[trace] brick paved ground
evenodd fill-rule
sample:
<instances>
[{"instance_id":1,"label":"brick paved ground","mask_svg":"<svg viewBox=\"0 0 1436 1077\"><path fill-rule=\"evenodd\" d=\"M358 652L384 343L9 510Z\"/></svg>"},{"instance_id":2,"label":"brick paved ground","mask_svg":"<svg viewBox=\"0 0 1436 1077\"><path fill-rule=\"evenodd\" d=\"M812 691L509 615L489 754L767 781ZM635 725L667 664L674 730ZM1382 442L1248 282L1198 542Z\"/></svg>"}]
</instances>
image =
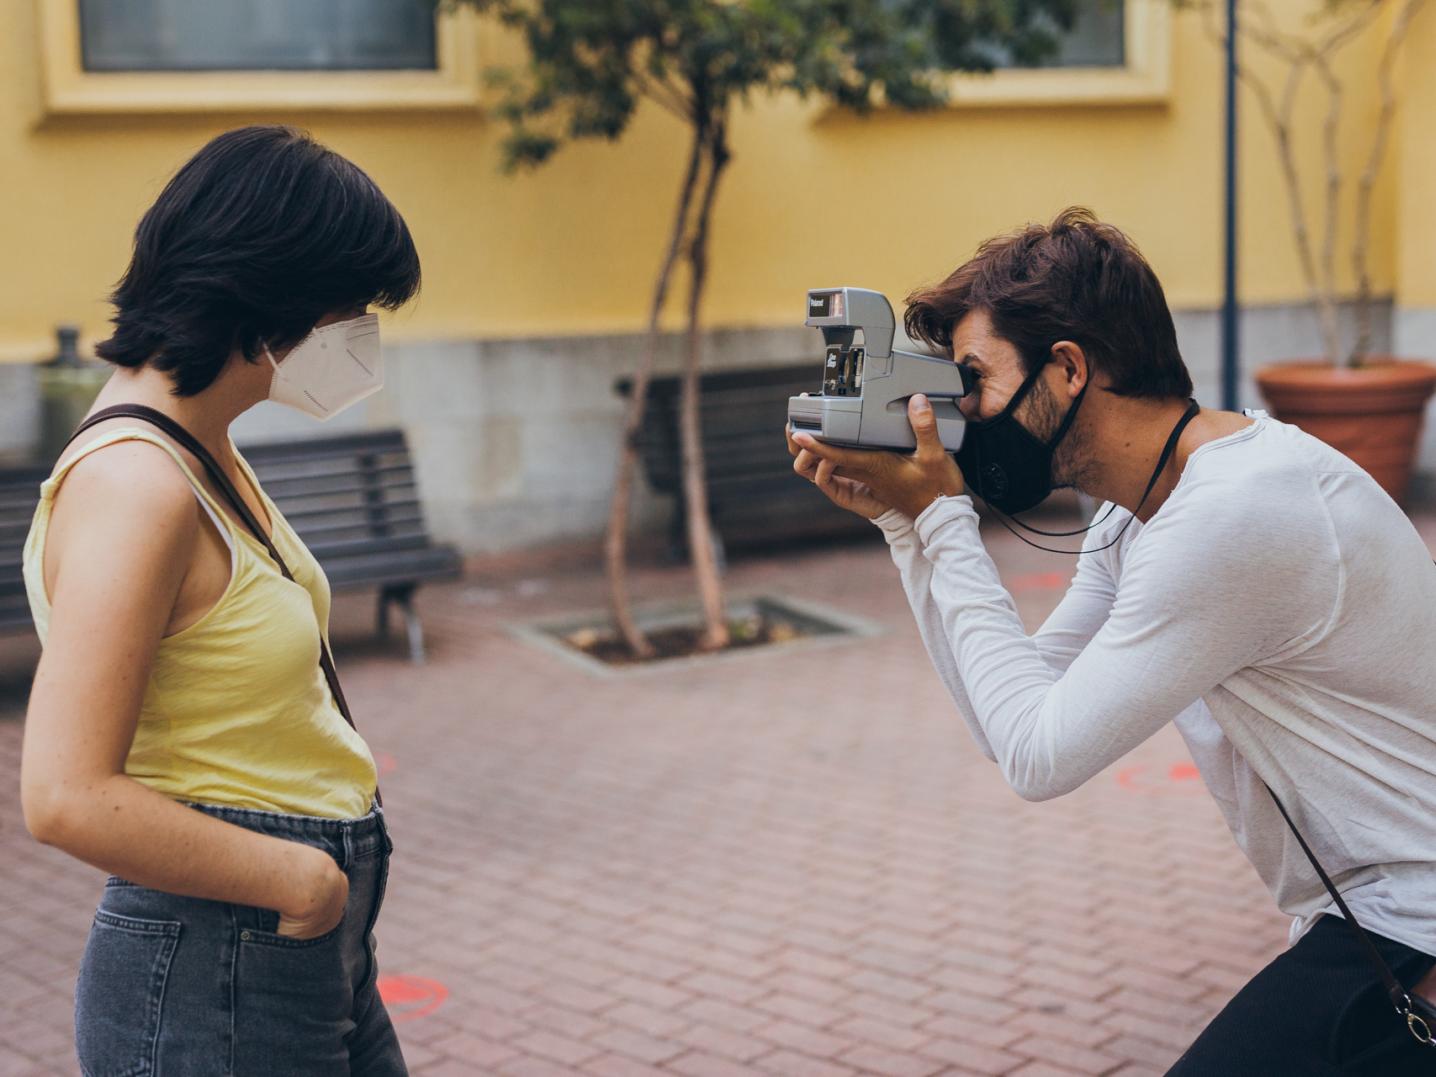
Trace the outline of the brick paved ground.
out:
<instances>
[{"instance_id":1,"label":"brick paved ground","mask_svg":"<svg viewBox=\"0 0 1436 1077\"><path fill-rule=\"evenodd\" d=\"M812 596L887 626L880 638L625 679L598 679L506 635L506 622L601 605L602 583L591 571L479 572L465 583L423 595L433 662L418 670L367 639L368 601L342 598L336 610L340 660L360 723L384 763L386 800L398 849L380 936L385 986L414 1073L430 1077L466 1074L722 1075L1158 1074L1203 1023L1285 940L1285 923L1234 846L1170 728L1067 799L1033 806L1015 797L971 744L925 659L883 548L864 546L738 562L729 579L733 589ZM101 877L25 836L16 797L21 713L34 644L15 638L0 653L0 1075L71 1074L71 986ZM1071 560L1033 552L998 532L993 550L1032 625L1059 597ZM639 587L653 597L683 593L679 570L643 572Z\"/></svg>"}]
</instances>

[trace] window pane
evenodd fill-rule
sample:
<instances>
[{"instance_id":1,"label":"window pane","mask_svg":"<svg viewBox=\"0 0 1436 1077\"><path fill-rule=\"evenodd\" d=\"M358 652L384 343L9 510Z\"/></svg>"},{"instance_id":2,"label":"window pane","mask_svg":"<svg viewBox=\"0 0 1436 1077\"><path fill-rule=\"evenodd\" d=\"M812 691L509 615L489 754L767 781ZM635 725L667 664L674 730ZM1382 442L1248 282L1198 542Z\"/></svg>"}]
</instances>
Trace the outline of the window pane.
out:
<instances>
[{"instance_id":1,"label":"window pane","mask_svg":"<svg viewBox=\"0 0 1436 1077\"><path fill-rule=\"evenodd\" d=\"M79 0L83 63L87 71L320 70L436 69L434 10L429 0Z\"/></svg>"},{"instance_id":2,"label":"window pane","mask_svg":"<svg viewBox=\"0 0 1436 1077\"><path fill-rule=\"evenodd\" d=\"M1064 34L1054 23L1050 30L1062 40L1055 55L1036 64L1016 63L1009 50L993 47L990 52L997 67L1069 67L1122 66L1125 61L1124 34L1124 0L1077 0L1077 16L1072 30Z\"/></svg>"}]
</instances>

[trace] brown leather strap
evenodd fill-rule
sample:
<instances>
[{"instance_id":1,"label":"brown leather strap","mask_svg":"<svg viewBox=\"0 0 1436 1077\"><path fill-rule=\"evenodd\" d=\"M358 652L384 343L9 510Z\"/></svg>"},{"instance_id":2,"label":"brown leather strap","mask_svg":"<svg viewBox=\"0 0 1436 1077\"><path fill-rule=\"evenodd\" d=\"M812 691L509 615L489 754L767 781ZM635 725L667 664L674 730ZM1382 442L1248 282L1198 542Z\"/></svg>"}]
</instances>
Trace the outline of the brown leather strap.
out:
<instances>
[{"instance_id":1,"label":"brown leather strap","mask_svg":"<svg viewBox=\"0 0 1436 1077\"><path fill-rule=\"evenodd\" d=\"M136 404L122 404L100 410L81 423L67 443L66 447L85 431L99 423L118 417L136 418L158 427L200 460L210 478L227 499L250 531L263 544L285 579L293 581L294 577L273 542L227 475L204 446L177 422L155 409ZM333 660L321 627L320 634L320 665L334 700L342 716L351 727L357 729L343 692ZM376 786L376 802L383 804Z\"/></svg>"},{"instance_id":2,"label":"brown leather strap","mask_svg":"<svg viewBox=\"0 0 1436 1077\"><path fill-rule=\"evenodd\" d=\"M1366 932L1361 926L1300 832L1281 800L1268 785L1268 792L1325 887L1377 972L1387 993L1388 998L1399 1015L1405 1019L1412 1036L1425 1047L1436 1047L1436 1039L1432 1038L1432 1030L1423 1015L1414 1009L1413 1000L1397 979Z\"/></svg>"}]
</instances>

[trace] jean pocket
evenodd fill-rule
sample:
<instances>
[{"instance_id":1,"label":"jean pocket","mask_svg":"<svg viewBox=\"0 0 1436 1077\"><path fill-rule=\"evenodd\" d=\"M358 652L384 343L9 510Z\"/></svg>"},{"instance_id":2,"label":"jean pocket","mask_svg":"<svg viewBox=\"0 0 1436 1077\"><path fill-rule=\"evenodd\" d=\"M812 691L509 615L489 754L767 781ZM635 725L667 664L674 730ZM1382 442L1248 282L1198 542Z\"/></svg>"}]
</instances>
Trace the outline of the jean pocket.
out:
<instances>
[{"instance_id":1,"label":"jean pocket","mask_svg":"<svg viewBox=\"0 0 1436 1077\"><path fill-rule=\"evenodd\" d=\"M323 1075L349 1073L346 1035L352 1028L353 991L350 982L346 949L348 913L336 928L314 939L300 940L253 927L239 930L232 995L234 1008L233 1069L234 1074Z\"/></svg>"},{"instance_id":2,"label":"jean pocket","mask_svg":"<svg viewBox=\"0 0 1436 1077\"><path fill-rule=\"evenodd\" d=\"M239 936L241 944L297 950L319 948L336 941L343 929L348 916L347 911L336 926L323 934L309 939L300 939L279 934L277 930L280 918L279 914L271 910L258 910L260 926L242 929Z\"/></svg>"},{"instance_id":3,"label":"jean pocket","mask_svg":"<svg viewBox=\"0 0 1436 1077\"><path fill-rule=\"evenodd\" d=\"M180 922L140 919L101 910L96 912L82 961L76 989L76 1048L84 1077L140 1077L153 1073L166 983L181 930Z\"/></svg>"}]
</instances>

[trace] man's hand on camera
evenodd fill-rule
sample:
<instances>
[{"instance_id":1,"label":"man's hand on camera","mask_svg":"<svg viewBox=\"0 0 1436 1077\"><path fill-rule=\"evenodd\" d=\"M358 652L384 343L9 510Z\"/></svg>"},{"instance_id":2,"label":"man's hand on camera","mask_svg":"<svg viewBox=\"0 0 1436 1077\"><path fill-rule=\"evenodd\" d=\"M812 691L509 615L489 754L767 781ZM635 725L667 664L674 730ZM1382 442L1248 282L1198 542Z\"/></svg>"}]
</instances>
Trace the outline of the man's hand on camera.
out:
<instances>
[{"instance_id":1,"label":"man's hand on camera","mask_svg":"<svg viewBox=\"0 0 1436 1077\"><path fill-rule=\"evenodd\" d=\"M960 495L966 490L960 470L941 442L932 408L924 395L919 394L910 398L908 414L916 439L916 450L910 454L839 448L819 441L805 433L789 434L790 453L796 449L794 470L815 483L835 503L873 519L892 506L913 520L940 497Z\"/></svg>"},{"instance_id":2,"label":"man's hand on camera","mask_svg":"<svg viewBox=\"0 0 1436 1077\"><path fill-rule=\"evenodd\" d=\"M892 507L877 498L866 484L835 474L836 465L797 445L790 427L786 430L788 450L795 459L794 469L797 474L815 484L835 505L873 521Z\"/></svg>"}]
</instances>

